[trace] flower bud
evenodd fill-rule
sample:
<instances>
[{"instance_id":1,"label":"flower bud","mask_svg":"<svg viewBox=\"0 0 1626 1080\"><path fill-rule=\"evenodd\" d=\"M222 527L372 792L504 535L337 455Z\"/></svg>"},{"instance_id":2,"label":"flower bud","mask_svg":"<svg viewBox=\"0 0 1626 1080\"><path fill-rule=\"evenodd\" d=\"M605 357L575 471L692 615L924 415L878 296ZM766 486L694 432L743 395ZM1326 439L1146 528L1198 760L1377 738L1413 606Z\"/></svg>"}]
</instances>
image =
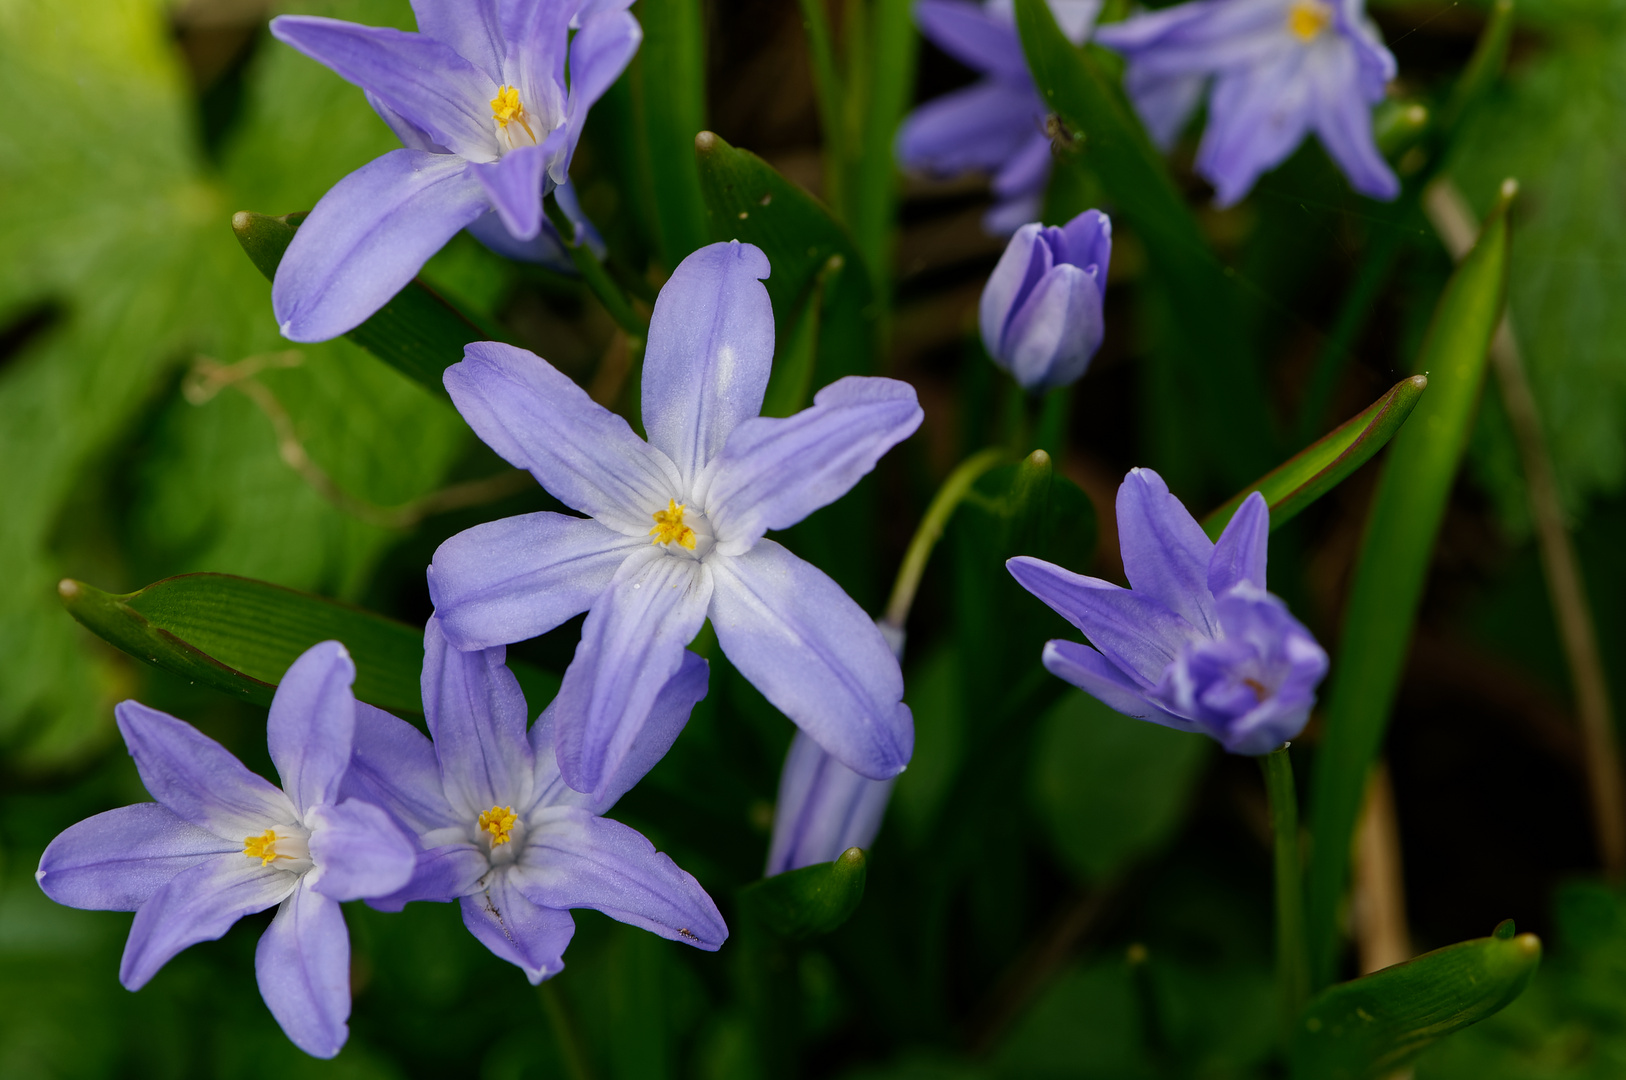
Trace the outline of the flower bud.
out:
<instances>
[{"instance_id":1,"label":"flower bud","mask_svg":"<svg viewBox=\"0 0 1626 1080\"><path fill-rule=\"evenodd\" d=\"M1111 220L1098 210L1088 210L1061 228L1032 223L1021 227L1012 238L985 287L980 304L980 331L989 356L1027 390L1042 391L1073 382L1083 374L1104 335L1103 297L1111 249Z\"/></svg>"}]
</instances>

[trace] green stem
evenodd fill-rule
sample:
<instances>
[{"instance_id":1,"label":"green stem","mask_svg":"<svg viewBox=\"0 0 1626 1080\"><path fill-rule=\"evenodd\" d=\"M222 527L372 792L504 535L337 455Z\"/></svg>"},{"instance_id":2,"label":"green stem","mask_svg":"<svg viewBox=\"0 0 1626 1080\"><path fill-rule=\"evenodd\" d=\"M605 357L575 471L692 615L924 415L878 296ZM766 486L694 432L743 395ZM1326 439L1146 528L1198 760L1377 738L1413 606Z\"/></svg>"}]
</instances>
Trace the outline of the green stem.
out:
<instances>
[{"instance_id":1,"label":"green stem","mask_svg":"<svg viewBox=\"0 0 1626 1080\"><path fill-rule=\"evenodd\" d=\"M1302 875L1298 838L1298 807L1288 743L1259 759L1266 785L1274 837L1274 859L1278 976L1284 1032L1290 1037L1309 995L1309 974L1304 921Z\"/></svg>"},{"instance_id":2,"label":"green stem","mask_svg":"<svg viewBox=\"0 0 1626 1080\"><path fill-rule=\"evenodd\" d=\"M844 90L836 63L829 20L824 0L800 0L812 69L816 100L822 132L824 163L824 202L840 216L845 212L843 185L845 179L846 159L842 151L846 144L843 117Z\"/></svg>"},{"instance_id":3,"label":"green stem","mask_svg":"<svg viewBox=\"0 0 1626 1080\"><path fill-rule=\"evenodd\" d=\"M544 981L538 989L551 1028L559 1047L561 1056L570 1080L594 1080L583 1041L558 990L551 981Z\"/></svg>"},{"instance_id":4,"label":"green stem","mask_svg":"<svg viewBox=\"0 0 1626 1080\"><path fill-rule=\"evenodd\" d=\"M648 323L637 312L623 290L612 278L595 253L585 244L579 244L574 241L575 227L551 199L545 205L549 220L553 223L577 270L619 327L636 340L642 341L648 335Z\"/></svg>"},{"instance_id":5,"label":"green stem","mask_svg":"<svg viewBox=\"0 0 1626 1080\"><path fill-rule=\"evenodd\" d=\"M926 565L949 520L976 480L993 468L1010 460L1010 453L1000 446L974 453L954 469L935 495L914 534L899 571L882 622L899 631L904 628Z\"/></svg>"},{"instance_id":6,"label":"green stem","mask_svg":"<svg viewBox=\"0 0 1626 1080\"><path fill-rule=\"evenodd\" d=\"M1045 393L1040 406L1035 438L1035 447L1045 450L1055 462L1060 462L1066 449L1068 428L1071 414L1072 385L1055 388Z\"/></svg>"}]
</instances>

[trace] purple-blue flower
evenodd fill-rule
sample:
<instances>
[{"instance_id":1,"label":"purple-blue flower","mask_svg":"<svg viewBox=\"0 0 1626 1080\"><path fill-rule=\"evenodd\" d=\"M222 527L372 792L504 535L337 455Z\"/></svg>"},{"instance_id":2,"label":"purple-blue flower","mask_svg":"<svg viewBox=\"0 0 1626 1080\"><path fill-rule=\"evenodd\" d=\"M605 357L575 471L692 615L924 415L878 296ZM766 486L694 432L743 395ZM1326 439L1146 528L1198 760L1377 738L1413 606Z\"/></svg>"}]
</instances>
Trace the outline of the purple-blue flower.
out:
<instances>
[{"instance_id":1,"label":"purple-blue flower","mask_svg":"<svg viewBox=\"0 0 1626 1080\"><path fill-rule=\"evenodd\" d=\"M983 291L979 312L981 335L989 356L1027 390L1042 391L1069 384L1082 376L1104 337L1103 299L1111 251L1111 220L1098 210L1088 210L1060 228L1033 223L1023 225L1012 238Z\"/></svg>"},{"instance_id":2,"label":"purple-blue flower","mask_svg":"<svg viewBox=\"0 0 1626 1080\"><path fill-rule=\"evenodd\" d=\"M378 711L353 699L354 667L342 644L330 641L313 646L288 669L271 704L267 730L270 753L284 784L280 789L248 770L226 748L174 717L129 700L116 707L116 721L144 784L157 800L100 813L67 829L46 848L36 876L45 893L59 903L78 908L136 911L119 972L126 989L139 990L172 957L192 944L219 938L241 917L273 907L278 911L258 943L255 968L262 997L285 1032L305 1052L324 1059L336 1055L347 1039L350 1004L349 940L338 902L389 895L410 880L416 860L414 843L379 806L340 794L358 718Z\"/></svg>"},{"instance_id":3,"label":"purple-blue flower","mask_svg":"<svg viewBox=\"0 0 1626 1080\"><path fill-rule=\"evenodd\" d=\"M1013 0L916 0L915 17L922 34L949 55L985 76L979 82L921 105L906 118L896 141L897 158L903 167L946 178L974 171L990 174L996 203L983 218L984 229L994 236L1010 235L1023 223L1038 219L1051 168L1051 141L1044 127L1049 110L1032 82L1015 24ZM1048 0L1067 38L1080 45L1088 37L1103 0Z\"/></svg>"},{"instance_id":4,"label":"purple-blue flower","mask_svg":"<svg viewBox=\"0 0 1626 1080\"><path fill-rule=\"evenodd\" d=\"M1125 715L1211 736L1233 753L1259 755L1271 752L1303 730L1328 663L1327 654L1277 597L1265 591L1269 510L1261 493L1250 494L1215 544L1151 469L1134 469L1124 478L1116 502L1122 557L1131 590L1035 559L1019 556L1006 564L1017 581L1083 632L1094 647L1060 639L1047 642L1042 659L1047 669Z\"/></svg>"},{"instance_id":5,"label":"purple-blue flower","mask_svg":"<svg viewBox=\"0 0 1626 1080\"><path fill-rule=\"evenodd\" d=\"M880 780L902 770L912 751L912 725L897 661L870 618L830 578L763 534L789 526L844 494L923 419L913 387L889 378L846 377L821 389L810 408L788 418L758 417L773 357L774 317L764 286L769 262L758 248L736 242L703 247L683 261L656 300L642 375L642 411L648 442L545 361L526 351L495 343L472 343L444 379L457 408L485 442L586 518L546 512L489 522L452 537L436 551L429 572L430 592L448 640L461 650L479 649L536 636L587 610L581 641L559 691L556 738L561 773L576 790L602 794L638 738L658 693L683 663L684 650L709 616L723 652L771 703L853 770Z\"/></svg>"},{"instance_id":6,"label":"purple-blue flower","mask_svg":"<svg viewBox=\"0 0 1626 1080\"><path fill-rule=\"evenodd\" d=\"M1378 199L1394 199L1400 184L1375 145L1370 107L1382 100L1397 67L1363 10L1362 0L1194 0L1099 28L1095 40L1127 56L1126 88L1156 144L1170 147L1210 86L1207 125L1196 158L1196 171L1215 187L1217 204L1228 207L1246 195L1260 175L1285 160L1313 131L1358 192Z\"/></svg>"},{"instance_id":7,"label":"purple-blue flower","mask_svg":"<svg viewBox=\"0 0 1626 1080\"><path fill-rule=\"evenodd\" d=\"M459 901L465 925L492 953L521 967L534 985L559 972L575 927L569 909L591 907L622 921L707 950L716 950L728 934L717 907L695 880L632 828L600 816L663 756L706 691L707 664L686 650L677 673L660 689L642 734L601 797L589 797L570 789L560 777L553 746L561 709L557 698L527 734L527 703L504 661L504 648L464 652L448 647L436 619L426 628L423 699L433 743L407 722L374 710L358 719L354 761L345 790L384 806L418 837L423 849L410 884L373 906L395 911L411 900Z\"/></svg>"},{"instance_id":8,"label":"purple-blue flower","mask_svg":"<svg viewBox=\"0 0 1626 1080\"><path fill-rule=\"evenodd\" d=\"M394 296L451 237L465 227L489 246L513 257L559 262L564 253L543 212L543 197L557 191L561 208L574 219L578 239L589 233L567 185L570 162L590 108L623 71L641 41L641 28L621 0L413 0L419 33L306 16L280 16L271 22L272 35L365 89L369 102L404 144L349 175L326 193L302 224L276 272L272 293L275 316L284 336L297 341L324 341L354 328Z\"/></svg>"}]
</instances>

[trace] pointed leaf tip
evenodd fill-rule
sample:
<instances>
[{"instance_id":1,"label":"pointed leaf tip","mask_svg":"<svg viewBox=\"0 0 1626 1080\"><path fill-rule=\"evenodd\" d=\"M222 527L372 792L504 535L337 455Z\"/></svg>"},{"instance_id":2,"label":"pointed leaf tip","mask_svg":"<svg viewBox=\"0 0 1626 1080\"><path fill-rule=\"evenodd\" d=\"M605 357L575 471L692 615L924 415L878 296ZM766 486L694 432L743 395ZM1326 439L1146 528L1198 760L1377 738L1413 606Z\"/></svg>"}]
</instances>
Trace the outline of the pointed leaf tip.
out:
<instances>
[{"instance_id":1,"label":"pointed leaf tip","mask_svg":"<svg viewBox=\"0 0 1626 1080\"><path fill-rule=\"evenodd\" d=\"M861 848L853 847L845 851L836 860L782 873L747 886L740 894L741 907L774 933L784 938L802 939L831 932L847 921L861 901L867 875L867 855Z\"/></svg>"}]
</instances>

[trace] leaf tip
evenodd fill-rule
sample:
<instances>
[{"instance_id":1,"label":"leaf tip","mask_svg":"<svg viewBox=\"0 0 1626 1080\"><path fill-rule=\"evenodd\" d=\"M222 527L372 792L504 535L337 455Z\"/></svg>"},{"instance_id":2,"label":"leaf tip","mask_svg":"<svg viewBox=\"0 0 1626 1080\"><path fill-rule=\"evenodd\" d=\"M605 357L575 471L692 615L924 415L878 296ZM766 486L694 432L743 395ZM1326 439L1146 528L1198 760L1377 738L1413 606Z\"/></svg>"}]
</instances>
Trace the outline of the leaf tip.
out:
<instances>
[{"instance_id":1,"label":"leaf tip","mask_svg":"<svg viewBox=\"0 0 1626 1080\"><path fill-rule=\"evenodd\" d=\"M855 846L849 848L841 854L835 862L840 869L849 872L864 869L867 860L865 853L861 848Z\"/></svg>"},{"instance_id":2,"label":"leaf tip","mask_svg":"<svg viewBox=\"0 0 1626 1080\"><path fill-rule=\"evenodd\" d=\"M1499 200L1502 205L1499 209L1511 203L1516 197L1519 191L1519 182L1516 178L1508 177L1503 180L1499 188Z\"/></svg>"},{"instance_id":3,"label":"leaf tip","mask_svg":"<svg viewBox=\"0 0 1626 1080\"><path fill-rule=\"evenodd\" d=\"M1508 940L1513 939L1516 933L1515 922L1513 919L1506 919L1499 923L1494 930L1492 936L1500 940Z\"/></svg>"},{"instance_id":4,"label":"leaf tip","mask_svg":"<svg viewBox=\"0 0 1626 1080\"><path fill-rule=\"evenodd\" d=\"M703 130L695 135L695 148L697 153L705 154L715 150L720 140L716 134L708 130Z\"/></svg>"},{"instance_id":5,"label":"leaf tip","mask_svg":"<svg viewBox=\"0 0 1626 1080\"><path fill-rule=\"evenodd\" d=\"M57 585L59 595L64 602L71 602L77 599L81 590L81 584L72 578L63 578Z\"/></svg>"}]
</instances>

